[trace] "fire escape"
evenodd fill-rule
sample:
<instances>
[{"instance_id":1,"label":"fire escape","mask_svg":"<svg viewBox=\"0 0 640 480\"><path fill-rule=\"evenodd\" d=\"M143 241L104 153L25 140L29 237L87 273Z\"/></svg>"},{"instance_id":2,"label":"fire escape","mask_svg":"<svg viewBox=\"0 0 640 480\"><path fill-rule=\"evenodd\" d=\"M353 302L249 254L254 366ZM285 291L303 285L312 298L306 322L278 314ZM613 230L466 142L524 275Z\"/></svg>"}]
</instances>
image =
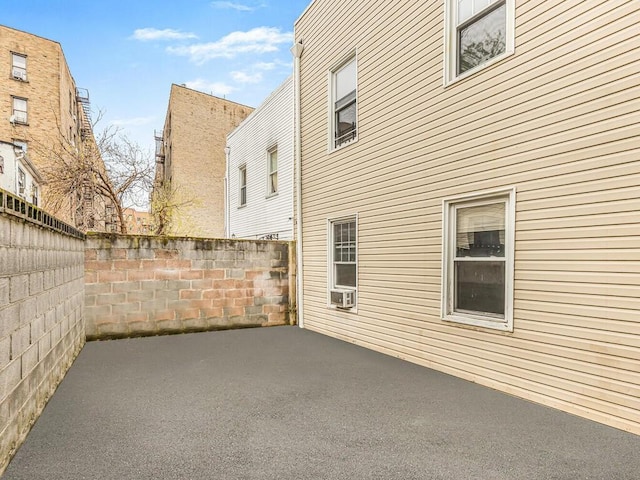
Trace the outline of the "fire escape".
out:
<instances>
[{"instance_id":1,"label":"fire escape","mask_svg":"<svg viewBox=\"0 0 640 480\"><path fill-rule=\"evenodd\" d=\"M80 122L80 133L83 140L92 135L92 129L91 108L89 96L89 93L87 89L76 88L76 98L78 103L81 107L82 112Z\"/></svg>"}]
</instances>

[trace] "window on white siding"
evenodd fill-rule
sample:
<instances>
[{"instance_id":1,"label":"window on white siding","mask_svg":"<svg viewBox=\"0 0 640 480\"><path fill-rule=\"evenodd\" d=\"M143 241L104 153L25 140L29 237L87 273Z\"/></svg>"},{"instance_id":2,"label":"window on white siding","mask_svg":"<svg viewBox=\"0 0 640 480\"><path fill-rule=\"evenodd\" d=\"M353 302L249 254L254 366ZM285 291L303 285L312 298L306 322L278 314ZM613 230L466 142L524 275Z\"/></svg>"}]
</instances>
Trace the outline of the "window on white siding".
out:
<instances>
[{"instance_id":1,"label":"window on white siding","mask_svg":"<svg viewBox=\"0 0 640 480\"><path fill-rule=\"evenodd\" d=\"M331 73L332 122L331 120L333 138L332 147L337 148L345 144L353 141L357 139L357 65L355 57L352 57Z\"/></svg>"},{"instance_id":2,"label":"window on white siding","mask_svg":"<svg viewBox=\"0 0 640 480\"><path fill-rule=\"evenodd\" d=\"M24 198L25 198L26 184L26 177L25 173L22 169L18 167L17 183L17 187L18 195Z\"/></svg>"},{"instance_id":3,"label":"window on white siding","mask_svg":"<svg viewBox=\"0 0 640 480\"><path fill-rule=\"evenodd\" d=\"M272 195L278 192L278 154L277 149L273 148L268 153L268 184L267 191L268 195Z\"/></svg>"},{"instance_id":4,"label":"window on white siding","mask_svg":"<svg viewBox=\"0 0 640 480\"><path fill-rule=\"evenodd\" d=\"M24 124L28 123L27 106L27 99L17 97L13 97L13 107L12 114L15 122Z\"/></svg>"},{"instance_id":5,"label":"window on white siding","mask_svg":"<svg viewBox=\"0 0 640 480\"><path fill-rule=\"evenodd\" d=\"M444 204L443 286L442 315L445 320L509 331L513 330L513 262L514 240L515 190L510 190L446 200Z\"/></svg>"},{"instance_id":6,"label":"window on white siding","mask_svg":"<svg viewBox=\"0 0 640 480\"><path fill-rule=\"evenodd\" d=\"M39 191L38 186L34 183L32 183L31 191L32 195L31 203L36 206L38 206L39 200Z\"/></svg>"},{"instance_id":7,"label":"window on white siding","mask_svg":"<svg viewBox=\"0 0 640 480\"><path fill-rule=\"evenodd\" d=\"M239 206L244 206L247 202L247 172L246 165L239 166Z\"/></svg>"},{"instance_id":8,"label":"window on white siding","mask_svg":"<svg viewBox=\"0 0 640 480\"><path fill-rule=\"evenodd\" d=\"M355 307L355 301L357 286L357 217L353 216L329 221L329 235L330 239L329 243L330 247L329 256L329 279L330 299L332 304L337 305L343 303L335 300L336 295L343 296L345 293L350 296L350 303L349 308Z\"/></svg>"},{"instance_id":9,"label":"window on white siding","mask_svg":"<svg viewBox=\"0 0 640 480\"><path fill-rule=\"evenodd\" d=\"M446 81L451 81L458 77L473 71L514 51L515 0L446 0L446 41L445 51L448 52L446 60L447 64Z\"/></svg>"},{"instance_id":10,"label":"window on white siding","mask_svg":"<svg viewBox=\"0 0 640 480\"><path fill-rule=\"evenodd\" d=\"M12 53L12 78L16 80L25 81L27 80L27 70L26 57L27 56L15 53Z\"/></svg>"}]
</instances>

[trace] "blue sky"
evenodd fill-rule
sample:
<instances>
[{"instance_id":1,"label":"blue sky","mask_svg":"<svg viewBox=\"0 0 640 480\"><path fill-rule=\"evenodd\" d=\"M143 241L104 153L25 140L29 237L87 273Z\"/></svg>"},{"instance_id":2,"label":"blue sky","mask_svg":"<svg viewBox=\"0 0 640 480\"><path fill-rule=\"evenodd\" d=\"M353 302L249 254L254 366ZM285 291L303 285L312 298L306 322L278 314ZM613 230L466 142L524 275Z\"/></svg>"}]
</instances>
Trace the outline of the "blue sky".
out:
<instances>
[{"instance_id":1,"label":"blue sky","mask_svg":"<svg viewBox=\"0 0 640 480\"><path fill-rule=\"evenodd\" d=\"M103 120L95 127L98 131L111 124L119 126L125 134L145 148L152 149L154 129L159 130L163 127L171 84L176 83L256 108L292 72L292 58L289 50L293 42L293 24L311 0L239 0L223 1L201 0L82 0L0 0L0 24L41 36L60 43L78 87L89 89L92 110L104 112Z\"/></svg>"}]
</instances>

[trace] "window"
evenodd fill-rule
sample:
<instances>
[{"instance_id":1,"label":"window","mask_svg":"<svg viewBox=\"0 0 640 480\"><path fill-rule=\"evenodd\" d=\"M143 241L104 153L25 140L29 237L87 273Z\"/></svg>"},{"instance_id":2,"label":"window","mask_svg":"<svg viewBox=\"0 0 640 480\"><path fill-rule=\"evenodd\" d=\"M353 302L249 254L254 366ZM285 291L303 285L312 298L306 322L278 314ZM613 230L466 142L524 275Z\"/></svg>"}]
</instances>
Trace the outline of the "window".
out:
<instances>
[{"instance_id":1,"label":"window","mask_svg":"<svg viewBox=\"0 0 640 480\"><path fill-rule=\"evenodd\" d=\"M269 196L277 193L278 187L278 178L277 149L273 149L268 152L268 186L267 190Z\"/></svg>"},{"instance_id":2,"label":"window","mask_svg":"<svg viewBox=\"0 0 640 480\"><path fill-rule=\"evenodd\" d=\"M329 255L330 270L329 275L329 290L344 290L355 291L357 288L357 217L349 217L329 221L330 250Z\"/></svg>"},{"instance_id":3,"label":"window","mask_svg":"<svg viewBox=\"0 0 640 480\"><path fill-rule=\"evenodd\" d=\"M513 260L514 244L515 188L444 201L443 286L442 317L446 320L509 331L513 331Z\"/></svg>"},{"instance_id":4,"label":"window","mask_svg":"<svg viewBox=\"0 0 640 480\"><path fill-rule=\"evenodd\" d=\"M476 69L490 62L514 51L514 33L515 13L514 0L446 0L447 35L445 41L445 51L448 52L446 79L450 81Z\"/></svg>"},{"instance_id":5,"label":"window","mask_svg":"<svg viewBox=\"0 0 640 480\"><path fill-rule=\"evenodd\" d=\"M31 202L33 205L38 206L38 202L39 194L38 187L36 184L32 184L32 198Z\"/></svg>"},{"instance_id":6,"label":"window","mask_svg":"<svg viewBox=\"0 0 640 480\"><path fill-rule=\"evenodd\" d=\"M239 167L239 206L244 206L247 202L247 174L246 165L242 165L244 166Z\"/></svg>"},{"instance_id":7,"label":"window","mask_svg":"<svg viewBox=\"0 0 640 480\"><path fill-rule=\"evenodd\" d=\"M337 148L356 139L357 137L357 69L356 58L352 57L331 73L332 105L332 116L333 148Z\"/></svg>"},{"instance_id":8,"label":"window","mask_svg":"<svg viewBox=\"0 0 640 480\"><path fill-rule=\"evenodd\" d=\"M21 123L26 124L28 120L27 111L27 99L17 97L13 97L13 109L12 113L15 123Z\"/></svg>"},{"instance_id":9,"label":"window","mask_svg":"<svg viewBox=\"0 0 640 480\"><path fill-rule=\"evenodd\" d=\"M0 174L4 174L4 157L0 156Z\"/></svg>"},{"instance_id":10,"label":"window","mask_svg":"<svg viewBox=\"0 0 640 480\"><path fill-rule=\"evenodd\" d=\"M22 196L24 198L25 194L26 184L26 177L25 173L22 169L18 167L17 184L18 195Z\"/></svg>"},{"instance_id":11,"label":"window","mask_svg":"<svg viewBox=\"0 0 640 480\"><path fill-rule=\"evenodd\" d=\"M15 53L12 53L12 78L18 80L23 81L27 81L26 60L26 56Z\"/></svg>"}]
</instances>

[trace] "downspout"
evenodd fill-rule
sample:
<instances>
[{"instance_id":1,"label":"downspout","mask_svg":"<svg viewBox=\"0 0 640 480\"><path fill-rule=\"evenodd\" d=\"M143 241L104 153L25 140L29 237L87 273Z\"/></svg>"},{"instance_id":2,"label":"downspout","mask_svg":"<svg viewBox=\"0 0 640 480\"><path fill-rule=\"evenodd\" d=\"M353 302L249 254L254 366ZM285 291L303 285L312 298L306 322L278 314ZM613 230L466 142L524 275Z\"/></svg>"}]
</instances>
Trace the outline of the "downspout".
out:
<instances>
[{"instance_id":1,"label":"downspout","mask_svg":"<svg viewBox=\"0 0 640 480\"><path fill-rule=\"evenodd\" d=\"M231 148L227 145L224 150L225 151L226 173L224 185L225 205L224 204L225 212L225 237L230 239L230 199L229 184L230 178L229 174L230 170L230 154Z\"/></svg>"},{"instance_id":2,"label":"downspout","mask_svg":"<svg viewBox=\"0 0 640 480\"><path fill-rule=\"evenodd\" d=\"M294 59L294 126L295 148L295 172L296 194L296 232L295 236L296 244L296 278L297 282L296 289L297 297L296 302L297 306L297 310L296 314L298 326L304 328L303 260L303 235L302 222L301 163L301 123L300 114L301 110L300 91L300 59L304 49L302 41L298 41L291 49Z\"/></svg>"}]
</instances>

